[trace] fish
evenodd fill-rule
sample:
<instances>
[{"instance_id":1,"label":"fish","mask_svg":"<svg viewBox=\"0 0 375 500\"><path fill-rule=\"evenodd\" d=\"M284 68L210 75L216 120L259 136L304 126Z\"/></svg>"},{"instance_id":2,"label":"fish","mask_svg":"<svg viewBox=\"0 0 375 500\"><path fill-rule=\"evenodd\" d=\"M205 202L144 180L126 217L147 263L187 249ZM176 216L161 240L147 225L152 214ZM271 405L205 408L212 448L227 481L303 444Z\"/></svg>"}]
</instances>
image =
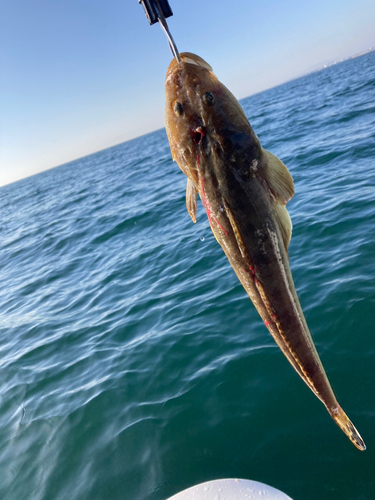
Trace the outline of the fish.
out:
<instances>
[{"instance_id":1,"label":"fish","mask_svg":"<svg viewBox=\"0 0 375 500\"><path fill-rule=\"evenodd\" d=\"M332 418L355 446L362 451L366 449L364 441L338 402L323 367L305 319L295 288L289 264L288 248L292 233L292 223L286 207L287 202L294 196L294 185L292 177L284 163L273 154L262 147L241 106L232 93L219 81L210 65L199 56L189 52L180 53L180 63L174 58L168 67L165 83L165 122L172 158L187 177L186 204L189 215L196 223L198 193L204 207L213 233L267 328L281 350L300 377L325 406Z\"/></svg>"}]
</instances>

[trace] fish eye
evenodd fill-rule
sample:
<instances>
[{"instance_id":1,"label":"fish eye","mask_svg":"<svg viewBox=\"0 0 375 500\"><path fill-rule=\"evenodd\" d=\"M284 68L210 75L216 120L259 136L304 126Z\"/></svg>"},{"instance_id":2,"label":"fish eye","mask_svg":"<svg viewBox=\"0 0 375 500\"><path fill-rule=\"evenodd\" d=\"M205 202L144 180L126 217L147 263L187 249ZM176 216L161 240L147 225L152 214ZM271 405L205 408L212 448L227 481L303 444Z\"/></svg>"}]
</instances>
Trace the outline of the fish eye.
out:
<instances>
[{"instance_id":1,"label":"fish eye","mask_svg":"<svg viewBox=\"0 0 375 500\"><path fill-rule=\"evenodd\" d=\"M215 99L214 95L210 92L205 92L202 97L205 104L209 106L211 106L215 103Z\"/></svg>"},{"instance_id":2,"label":"fish eye","mask_svg":"<svg viewBox=\"0 0 375 500\"><path fill-rule=\"evenodd\" d=\"M181 102L176 101L174 107L174 112L179 116L181 116L182 115L184 110L183 111L183 106Z\"/></svg>"}]
</instances>

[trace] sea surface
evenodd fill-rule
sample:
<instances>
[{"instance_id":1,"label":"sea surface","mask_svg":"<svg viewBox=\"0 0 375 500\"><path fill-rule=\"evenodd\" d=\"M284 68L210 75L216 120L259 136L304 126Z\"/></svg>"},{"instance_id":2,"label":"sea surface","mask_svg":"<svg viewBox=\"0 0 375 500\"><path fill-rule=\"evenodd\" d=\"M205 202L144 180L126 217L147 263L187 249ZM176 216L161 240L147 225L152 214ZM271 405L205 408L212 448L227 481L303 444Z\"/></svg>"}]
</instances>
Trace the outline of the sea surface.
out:
<instances>
[{"instance_id":1,"label":"sea surface","mask_svg":"<svg viewBox=\"0 0 375 500\"><path fill-rule=\"evenodd\" d=\"M268 333L211 232L207 218L200 203L195 226L185 209L185 177L172 160L164 129L0 188L0 498L4 500L163 500L185 488L210 479L234 477L258 480L282 490L296 500L373 500L375 496L375 51L242 100L242 104L262 145L284 160L294 178L296 194L288 205L294 227L289 252L294 280L315 342L338 399L362 435L369 449L360 453L333 422L324 407L298 377Z\"/></svg>"}]
</instances>

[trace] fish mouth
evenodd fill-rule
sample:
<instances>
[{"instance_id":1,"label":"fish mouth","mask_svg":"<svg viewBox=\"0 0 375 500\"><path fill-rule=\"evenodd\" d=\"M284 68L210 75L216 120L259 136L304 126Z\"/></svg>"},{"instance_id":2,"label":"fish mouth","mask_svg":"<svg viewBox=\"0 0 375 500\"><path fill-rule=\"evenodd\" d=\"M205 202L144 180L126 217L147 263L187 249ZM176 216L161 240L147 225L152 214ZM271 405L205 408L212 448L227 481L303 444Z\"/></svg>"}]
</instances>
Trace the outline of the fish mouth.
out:
<instances>
[{"instance_id":1,"label":"fish mouth","mask_svg":"<svg viewBox=\"0 0 375 500\"><path fill-rule=\"evenodd\" d=\"M199 126L191 131L192 138L195 144L200 145L204 137L206 134L205 128L201 126Z\"/></svg>"}]
</instances>

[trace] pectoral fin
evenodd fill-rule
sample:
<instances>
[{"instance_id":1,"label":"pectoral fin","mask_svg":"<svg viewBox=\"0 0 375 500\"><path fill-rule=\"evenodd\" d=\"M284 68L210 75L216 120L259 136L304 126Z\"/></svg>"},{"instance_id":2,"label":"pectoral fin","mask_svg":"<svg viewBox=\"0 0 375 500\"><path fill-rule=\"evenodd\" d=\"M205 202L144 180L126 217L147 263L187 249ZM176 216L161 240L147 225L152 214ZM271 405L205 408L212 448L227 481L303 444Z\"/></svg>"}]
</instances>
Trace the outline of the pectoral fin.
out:
<instances>
[{"instance_id":1,"label":"pectoral fin","mask_svg":"<svg viewBox=\"0 0 375 500\"><path fill-rule=\"evenodd\" d=\"M194 223L196 223L197 201L197 192L195 187L191 180L188 177L187 181L186 192L186 202L187 210Z\"/></svg>"},{"instance_id":2,"label":"pectoral fin","mask_svg":"<svg viewBox=\"0 0 375 500\"><path fill-rule=\"evenodd\" d=\"M292 222L285 206L288 201L294 196L294 185L292 177L284 163L269 151L262 149L265 161L265 168L260 172L271 193L274 200L273 207L276 221L279 227L284 246L287 252L292 233Z\"/></svg>"},{"instance_id":3,"label":"pectoral fin","mask_svg":"<svg viewBox=\"0 0 375 500\"><path fill-rule=\"evenodd\" d=\"M271 153L264 149L262 149L265 160L265 167L262 171L262 175L277 203L284 206L294 195L294 185L292 177L284 163Z\"/></svg>"},{"instance_id":4,"label":"pectoral fin","mask_svg":"<svg viewBox=\"0 0 375 500\"><path fill-rule=\"evenodd\" d=\"M288 212L285 206L283 205L274 204L274 207L276 218L277 223L280 229L281 234L285 249L288 253L288 247L291 239L292 233L292 222Z\"/></svg>"}]
</instances>

